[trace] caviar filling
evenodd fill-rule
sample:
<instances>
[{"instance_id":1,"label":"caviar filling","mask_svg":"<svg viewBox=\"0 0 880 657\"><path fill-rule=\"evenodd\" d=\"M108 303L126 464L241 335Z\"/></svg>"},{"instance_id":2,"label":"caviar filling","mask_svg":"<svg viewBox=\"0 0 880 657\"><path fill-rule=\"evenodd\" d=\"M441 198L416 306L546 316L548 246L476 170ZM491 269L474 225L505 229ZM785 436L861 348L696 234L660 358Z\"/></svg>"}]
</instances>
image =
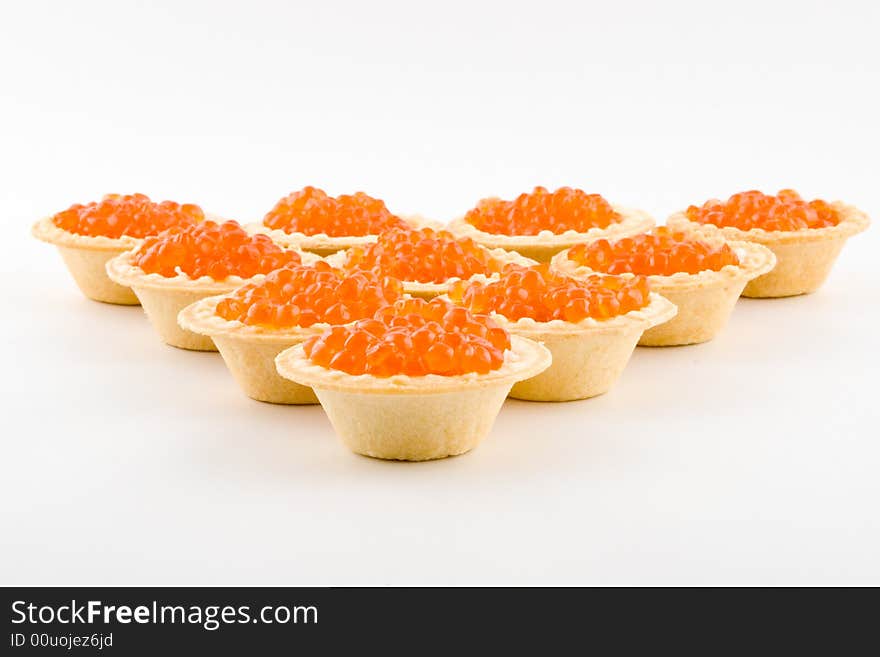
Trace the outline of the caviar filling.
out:
<instances>
[{"instance_id":1,"label":"caviar filling","mask_svg":"<svg viewBox=\"0 0 880 657\"><path fill-rule=\"evenodd\" d=\"M107 194L101 201L89 203L85 205L76 204L52 217L53 223L60 228L72 233L87 236L102 236L112 238L127 236L139 238L157 234L171 227L189 225L204 220L205 215L199 206L192 204L179 204L172 201L153 202L146 195L138 194L127 195Z\"/></svg>"},{"instance_id":2,"label":"caviar filling","mask_svg":"<svg viewBox=\"0 0 880 657\"><path fill-rule=\"evenodd\" d=\"M490 275L501 271L503 264L469 238L458 239L449 232L424 228L419 230L392 230L380 235L377 242L368 246L351 248L345 265L346 270L366 270L389 275L404 281L412 281L424 283L443 283L452 278L468 278L476 274Z\"/></svg>"},{"instance_id":3,"label":"caviar filling","mask_svg":"<svg viewBox=\"0 0 880 657\"><path fill-rule=\"evenodd\" d=\"M488 233L506 235L535 235L545 230L555 234L560 234L570 230L584 232L594 228L606 228L611 224L619 222L622 218L602 196L597 194L588 194L582 190L563 186L552 193L543 187L535 187L531 193L523 193L513 200L485 199L465 215L464 220L478 229Z\"/></svg>"},{"instance_id":4,"label":"caviar filling","mask_svg":"<svg viewBox=\"0 0 880 657\"><path fill-rule=\"evenodd\" d=\"M804 201L796 191L789 189L779 191L777 195L766 195L759 191L749 191L735 194L726 201L714 200L707 201L701 207L691 206L687 208L686 215L689 220L721 227L732 227L744 230L758 228L770 231L789 231L836 226L840 221L840 217L835 209L828 203L822 200Z\"/></svg>"},{"instance_id":5,"label":"caviar filling","mask_svg":"<svg viewBox=\"0 0 880 657\"><path fill-rule=\"evenodd\" d=\"M297 251L282 249L265 235L249 235L237 222L229 221L219 224L212 221L206 221L194 225L171 228L156 236L148 237L132 256L133 263L147 273L155 273L165 277L173 277L181 273L193 278L208 276L221 281L231 275L248 278L258 274L267 274L279 268L302 264Z\"/></svg>"},{"instance_id":6,"label":"caviar filling","mask_svg":"<svg viewBox=\"0 0 880 657\"><path fill-rule=\"evenodd\" d=\"M301 233L307 235L325 234L332 237L344 237L374 235L386 230L405 227L406 223L388 210L384 202L359 191L352 195L329 196L323 190L308 186L279 200L270 212L263 218L263 225L273 229L279 229L288 233Z\"/></svg>"},{"instance_id":7,"label":"caviar filling","mask_svg":"<svg viewBox=\"0 0 880 657\"><path fill-rule=\"evenodd\" d=\"M220 301L216 307L216 314L224 319L237 321L250 325L281 329L295 327L308 327L318 323L341 324L373 316L380 309L389 305L402 296L402 284L392 277L379 277L367 272L345 274L322 261L313 266L303 266L276 270L261 281L247 284Z\"/></svg>"},{"instance_id":8,"label":"caviar filling","mask_svg":"<svg viewBox=\"0 0 880 657\"><path fill-rule=\"evenodd\" d=\"M646 306L649 301L649 285L644 277L623 277L598 274L576 279L551 272L547 263L528 268L510 266L499 280L486 282L456 282L451 288L449 296L452 301L476 313L495 312L513 322L525 317L540 322L546 322L556 319L571 322L579 322L587 318L605 320Z\"/></svg>"},{"instance_id":9,"label":"caviar filling","mask_svg":"<svg viewBox=\"0 0 880 657\"><path fill-rule=\"evenodd\" d=\"M587 244L578 245L568 250L567 258L579 266L586 266L596 271L613 274L632 273L646 276L655 275L667 276L680 272L694 274L707 270L718 271L728 265L739 265L739 260L734 251L725 243L711 243L681 232L674 232L665 227L659 227L649 233L612 241L603 239Z\"/></svg>"},{"instance_id":10,"label":"caviar filling","mask_svg":"<svg viewBox=\"0 0 880 657\"><path fill-rule=\"evenodd\" d=\"M304 343L305 356L314 364L355 375L367 374L379 377L387 377L399 374L422 376L430 374L449 376L471 373L484 374L502 367L505 350L510 348L510 336L487 315L473 314L444 300L401 299L394 304L377 312L373 318L358 321L348 325L332 327L319 336L312 337Z\"/></svg>"}]
</instances>

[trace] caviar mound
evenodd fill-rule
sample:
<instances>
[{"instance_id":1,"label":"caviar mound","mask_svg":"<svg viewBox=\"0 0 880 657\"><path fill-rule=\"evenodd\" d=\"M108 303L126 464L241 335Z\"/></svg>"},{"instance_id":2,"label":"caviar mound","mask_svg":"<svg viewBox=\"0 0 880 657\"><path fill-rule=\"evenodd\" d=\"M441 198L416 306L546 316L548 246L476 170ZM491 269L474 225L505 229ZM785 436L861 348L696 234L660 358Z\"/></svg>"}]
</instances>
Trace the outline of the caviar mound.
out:
<instances>
[{"instance_id":1,"label":"caviar mound","mask_svg":"<svg viewBox=\"0 0 880 657\"><path fill-rule=\"evenodd\" d=\"M52 220L56 226L71 233L87 236L100 236L114 238L125 236L140 238L157 234L171 227L190 225L205 220L205 215L199 206L192 204L179 204L173 201L153 202L146 195L140 194L125 195L107 194L101 201L89 203L85 205L75 204L66 210L53 215Z\"/></svg>"},{"instance_id":2,"label":"caviar mound","mask_svg":"<svg viewBox=\"0 0 880 657\"><path fill-rule=\"evenodd\" d=\"M606 228L622 218L600 194L588 194L582 190L564 187L552 192L543 187L535 187L531 193L523 193L513 200L484 199L465 215L464 221L485 233L508 235L535 235L545 230L558 235L567 231L586 232L594 228Z\"/></svg>"},{"instance_id":3,"label":"caviar mound","mask_svg":"<svg viewBox=\"0 0 880 657\"><path fill-rule=\"evenodd\" d=\"M613 274L630 273L645 276L657 275L667 276L679 273L696 274L702 271L720 271L724 266L740 264L736 254L725 242L710 242L680 231L673 231L666 227L657 227L652 232L612 241L603 239L587 244L581 244L567 250L568 259L579 266L585 266L598 272Z\"/></svg>"},{"instance_id":4,"label":"caviar mound","mask_svg":"<svg viewBox=\"0 0 880 657\"><path fill-rule=\"evenodd\" d=\"M443 283L453 278L465 279L477 274L491 275L502 271L504 264L469 238L457 238L448 231L423 228L418 230L406 229L396 229L380 234L376 243L350 249L344 267L348 271L366 270L395 277L400 280L424 283Z\"/></svg>"},{"instance_id":5,"label":"caviar mound","mask_svg":"<svg viewBox=\"0 0 880 657\"><path fill-rule=\"evenodd\" d=\"M267 274L277 269L301 264L301 257L296 251L283 249L277 245L266 235L249 235L237 222L229 221L219 224L210 220L196 224L171 228L156 236L148 236L132 256L132 263L147 273L154 273L166 277L174 277L182 273L194 279L207 276L219 281L233 275L243 278L249 278L258 274Z\"/></svg>"},{"instance_id":6,"label":"caviar mound","mask_svg":"<svg viewBox=\"0 0 880 657\"><path fill-rule=\"evenodd\" d=\"M341 324L373 316L378 310L391 304L401 297L403 292L401 283L392 277L379 277L367 272L344 273L323 262L314 265L280 269L269 274L263 280L245 285L220 301L216 307L216 314L225 319L251 325L282 329L296 327L306 328L318 323Z\"/></svg>"},{"instance_id":7,"label":"caviar mound","mask_svg":"<svg viewBox=\"0 0 880 657\"><path fill-rule=\"evenodd\" d=\"M832 205L822 200L805 201L793 189L780 190L777 195L766 195L759 191L750 191L734 194L727 201L709 200L700 207L692 206L688 207L685 214L688 219L695 222L723 227L731 227L746 231L757 228L769 231L794 231L829 227L837 225L841 219L838 213Z\"/></svg>"},{"instance_id":8,"label":"caviar mound","mask_svg":"<svg viewBox=\"0 0 880 657\"><path fill-rule=\"evenodd\" d=\"M305 356L314 364L354 375L368 374L378 377L387 377L399 374L414 376L435 375L452 376L470 373L484 374L502 367L505 350L510 348L510 335L488 316L473 314L444 300L437 299L427 302L421 299L400 299L394 304L377 312L373 318L358 321L350 325L333 327L303 344Z\"/></svg>"},{"instance_id":9,"label":"caviar mound","mask_svg":"<svg viewBox=\"0 0 880 657\"><path fill-rule=\"evenodd\" d=\"M645 307L650 301L648 281L643 277L622 277L597 274L581 278L574 278L554 273L547 263L527 268L513 266L508 268L498 281L474 282L459 281L450 288L449 296L452 301L476 313L494 312L513 322L526 317L539 322L558 320L576 323L588 318L605 320Z\"/></svg>"},{"instance_id":10,"label":"caviar mound","mask_svg":"<svg viewBox=\"0 0 880 657\"><path fill-rule=\"evenodd\" d=\"M342 237L374 235L390 229L406 227L406 223L400 218L390 212L383 201L372 197L362 192L334 197L328 195L322 190L308 185L300 191L294 192L279 200L264 218L262 223L268 228L281 230L287 233L301 233L308 236L322 234L332 237Z\"/></svg>"}]
</instances>

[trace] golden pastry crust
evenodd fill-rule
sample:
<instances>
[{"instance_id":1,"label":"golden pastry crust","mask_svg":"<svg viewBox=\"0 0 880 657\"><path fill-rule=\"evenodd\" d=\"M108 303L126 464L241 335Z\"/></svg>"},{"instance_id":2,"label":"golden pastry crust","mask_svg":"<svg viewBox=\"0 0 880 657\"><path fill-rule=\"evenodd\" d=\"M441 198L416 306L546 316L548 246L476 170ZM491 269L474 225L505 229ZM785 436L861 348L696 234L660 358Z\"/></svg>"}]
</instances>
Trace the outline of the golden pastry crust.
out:
<instances>
[{"instance_id":1,"label":"golden pastry crust","mask_svg":"<svg viewBox=\"0 0 880 657\"><path fill-rule=\"evenodd\" d=\"M726 243L735 253L739 261L739 265L727 265L719 270L704 270L695 274L680 272L669 275L651 275L647 277L651 285L651 289L662 294L661 289L677 288L681 289L713 286L729 281L742 279L749 280L770 271L775 264L775 257L769 249L758 244L744 241L729 241L717 236L700 235L698 239L716 247ZM564 275L579 277L583 277L602 272L598 272L586 266L579 265L568 258L568 250L555 255L551 263L551 269ZM620 276L632 278L634 274L624 273Z\"/></svg>"},{"instance_id":2,"label":"golden pastry crust","mask_svg":"<svg viewBox=\"0 0 880 657\"><path fill-rule=\"evenodd\" d=\"M306 357L301 344L281 353L276 360L276 367L281 375L303 384L322 389L367 394L417 395L447 393L480 388L531 376L550 365L550 354L538 343L511 335L511 349L506 351L503 366L486 374L470 373L453 376L434 375L412 376L401 374L385 377L378 377L369 374L355 375L314 364Z\"/></svg>"},{"instance_id":3,"label":"golden pastry crust","mask_svg":"<svg viewBox=\"0 0 880 657\"><path fill-rule=\"evenodd\" d=\"M198 334L183 328L178 323L178 314L186 307L208 296L230 292L244 284L261 280L266 277L263 273L247 279L237 276L231 276L219 281L206 275L195 280L182 272L173 277L164 277L155 273L147 273L133 263L134 251L127 251L109 260L106 265L107 274L111 280L121 285L131 286L154 327L167 344L184 349L206 351L217 351L210 337ZM298 251L305 266L322 259L317 255Z\"/></svg>"},{"instance_id":4,"label":"golden pastry crust","mask_svg":"<svg viewBox=\"0 0 880 657\"><path fill-rule=\"evenodd\" d=\"M509 396L530 401L571 401L589 398L607 392L621 375L643 331L668 321L676 315L677 310L674 304L659 294L651 293L648 306L605 320L588 318L576 323L556 319L546 322L539 322L530 318L520 318L514 322L494 312L490 315L511 334L528 338L542 343L552 354L552 365L537 376L515 383Z\"/></svg>"},{"instance_id":5,"label":"golden pastry crust","mask_svg":"<svg viewBox=\"0 0 880 657\"><path fill-rule=\"evenodd\" d=\"M320 333L331 325L322 322L308 327L293 327L281 329L248 325L236 320L228 320L216 314L217 304L229 295L218 295L202 299L184 308L178 315L178 324L185 330L207 337L213 341L233 376L247 396L260 401L282 404L314 404L319 402L312 389L280 377L275 367L275 358L282 351Z\"/></svg>"},{"instance_id":6,"label":"golden pastry crust","mask_svg":"<svg viewBox=\"0 0 880 657\"><path fill-rule=\"evenodd\" d=\"M454 277L442 283L427 283L415 281L402 281L404 293L428 300L448 292L451 285L462 279ZM514 264L527 267L539 264L534 260L524 257L519 253L502 249L487 249L483 247L493 259L505 265ZM335 268L343 268L348 256L347 251L341 251L325 258L326 262ZM488 280L497 279L500 275L494 274L487 279L483 274L476 274L467 280Z\"/></svg>"},{"instance_id":7,"label":"golden pastry crust","mask_svg":"<svg viewBox=\"0 0 880 657\"><path fill-rule=\"evenodd\" d=\"M115 238L104 236L92 236L73 233L61 228L54 223L53 217L49 216L39 220L32 225L32 235L39 240L58 246L104 251L114 251L119 253L137 248L143 242L143 238L137 238L126 235ZM227 220L217 215L206 214L204 219L221 223Z\"/></svg>"},{"instance_id":8,"label":"golden pastry crust","mask_svg":"<svg viewBox=\"0 0 880 657\"><path fill-rule=\"evenodd\" d=\"M671 346L702 343L716 336L726 324L736 301L748 282L772 270L776 262L773 252L764 246L749 242L733 241L726 243L734 252L739 260L739 265L727 265L719 270L704 270L695 274L680 272L670 275L652 275L647 277L652 291L670 300L678 309L677 315L668 321L645 330L638 343L642 346ZM568 252L564 251L554 257L551 266L556 272L575 277L585 277L597 272L585 266L580 266L568 259ZM701 240L718 246L726 241L719 236L701 236ZM625 273L621 276L632 278L633 274Z\"/></svg>"},{"instance_id":9,"label":"golden pastry crust","mask_svg":"<svg viewBox=\"0 0 880 657\"><path fill-rule=\"evenodd\" d=\"M141 244L141 239L124 235L118 238L112 238L104 236L92 236L76 234L63 229L55 224L52 217L46 217L33 224L32 229L33 236L42 241L58 246L71 247L103 251L113 251L120 252L135 248Z\"/></svg>"},{"instance_id":10,"label":"golden pastry crust","mask_svg":"<svg viewBox=\"0 0 880 657\"><path fill-rule=\"evenodd\" d=\"M482 231L465 221L463 217L456 218L449 225L448 229L459 237L468 237L485 247L494 249L499 248L515 251L526 257L542 262L547 262L557 253L574 245L603 238L616 239L630 236L650 230L655 224L654 218L644 211L613 206L614 210L622 216L622 220L605 228L593 228L585 232L570 230L557 234L544 230L535 235L506 235L489 233Z\"/></svg>"},{"instance_id":11,"label":"golden pastry crust","mask_svg":"<svg viewBox=\"0 0 880 657\"><path fill-rule=\"evenodd\" d=\"M166 277L156 273L147 273L139 267L133 264L134 249L121 254L107 263L107 272L111 279L120 284L135 286L142 288L156 288L166 290L184 290L189 291L196 290L203 293L216 294L230 291L247 283L259 281L265 278L265 274L258 274L248 279L233 275L221 280L217 280L209 276L204 276L194 279L182 272L173 277ZM297 251L302 259L302 265L311 265L322 259L318 255Z\"/></svg>"},{"instance_id":12,"label":"golden pastry crust","mask_svg":"<svg viewBox=\"0 0 880 657\"><path fill-rule=\"evenodd\" d=\"M830 204L840 217L840 222L834 226L819 228L810 228L793 231L768 231L761 228L754 228L747 231L728 226L721 227L713 224L694 222L687 218L685 212L676 212L667 219L667 225L674 230L696 230L708 235L719 235L729 240L748 241L768 245L813 242L852 236L866 230L870 224L870 218L862 211L838 200Z\"/></svg>"},{"instance_id":13,"label":"golden pastry crust","mask_svg":"<svg viewBox=\"0 0 880 657\"><path fill-rule=\"evenodd\" d=\"M97 301L121 305L139 305L139 300L130 287L117 284L108 278L105 268L107 261L125 251L136 247L141 243L140 239L127 236L116 238L81 235L67 231L57 226L51 217L46 217L33 224L31 233L34 237L57 247L76 283L85 296Z\"/></svg>"},{"instance_id":14,"label":"golden pastry crust","mask_svg":"<svg viewBox=\"0 0 880 657\"><path fill-rule=\"evenodd\" d=\"M841 218L840 222L834 226L794 231L769 231L759 228L754 228L747 231L732 227L722 227L690 221L683 211L670 216L667 223L671 228L704 236L719 236L727 239L751 242L763 245L773 251L777 261L776 265L771 271L748 282L742 292L743 296L761 298L781 297L810 293L818 289L827 277L846 240L850 237L867 229L871 223L869 217L857 208L838 201L831 204Z\"/></svg>"},{"instance_id":15,"label":"golden pastry crust","mask_svg":"<svg viewBox=\"0 0 880 657\"><path fill-rule=\"evenodd\" d=\"M416 377L401 375L384 378L367 375L355 376L314 365L305 356L302 344L285 350L276 359L276 366L281 376L313 388L338 435L353 452L376 458L417 461L442 458L470 451L487 436L513 383L517 380L532 376L548 366L551 360L550 352L538 343L512 335L510 349L505 354L505 362L498 370L485 374L469 374L446 377L435 375Z\"/></svg>"},{"instance_id":16,"label":"golden pastry crust","mask_svg":"<svg viewBox=\"0 0 880 657\"><path fill-rule=\"evenodd\" d=\"M232 336L263 343L300 342L331 327L329 323L316 323L309 327L296 327L274 328L263 326L246 324L237 320L228 320L216 314L216 307L221 300L228 298L228 294L206 297L183 309L179 314L178 321L185 328L201 334L213 336Z\"/></svg>"},{"instance_id":17,"label":"golden pastry crust","mask_svg":"<svg viewBox=\"0 0 880 657\"><path fill-rule=\"evenodd\" d=\"M266 234L277 244L287 247L293 247L322 256L328 256L356 246L365 246L377 241L379 235L375 234L360 236L330 236L324 233L310 235L300 232L289 233L281 229L270 229L260 222L246 224L244 228L251 234ZM399 217L415 229L429 227L439 230L444 227L437 222L433 222L417 215Z\"/></svg>"},{"instance_id":18,"label":"golden pastry crust","mask_svg":"<svg viewBox=\"0 0 880 657\"><path fill-rule=\"evenodd\" d=\"M493 311L490 316L511 332L528 337L528 333L553 334L566 334L588 332L615 331L639 328L643 330L647 326L667 321L675 314L675 307L659 294L651 293L649 303L642 308L603 320L588 317L578 322L570 322L558 319L542 322L526 317L513 321Z\"/></svg>"}]
</instances>

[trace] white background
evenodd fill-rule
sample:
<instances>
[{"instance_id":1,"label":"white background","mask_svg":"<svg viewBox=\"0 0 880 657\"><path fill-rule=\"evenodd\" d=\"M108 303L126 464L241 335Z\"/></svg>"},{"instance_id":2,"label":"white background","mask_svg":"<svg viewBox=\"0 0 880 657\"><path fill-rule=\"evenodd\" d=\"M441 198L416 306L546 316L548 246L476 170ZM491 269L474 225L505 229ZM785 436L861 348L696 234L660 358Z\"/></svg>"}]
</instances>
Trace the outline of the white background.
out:
<instances>
[{"instance_id":1,"label":"white background","mask_svg":"<svg viewBox=\"0 0 880 657\"><path fill-rule=\"evenodd\" d=\"M92 303L80 297L55 251L29 237L32 220L114 190L185 201L243 220L258 218L281 196L308 183L338 194L363 188L399 212L449 219L485 195L512 195L536 185L574 185L662 217L689 204L751 188L795 187L808 196L846 200L879 215L880 11L874 2L315 2L165 2L8 2L0 10L0 275L3 284L0 494L0 583L287 584L880 584L880 450L877 403L879 226L850 241L824 289L808 298L740 302L724 335L704 346L637 351L617 387L603 398L557 406L508 402L487 442L467 456L424 464L387 463L352 455L337 442L321 409L258 404L240 394L218 355L177 351L160 343L139 310Z\"/></svg>"}]
</instances>

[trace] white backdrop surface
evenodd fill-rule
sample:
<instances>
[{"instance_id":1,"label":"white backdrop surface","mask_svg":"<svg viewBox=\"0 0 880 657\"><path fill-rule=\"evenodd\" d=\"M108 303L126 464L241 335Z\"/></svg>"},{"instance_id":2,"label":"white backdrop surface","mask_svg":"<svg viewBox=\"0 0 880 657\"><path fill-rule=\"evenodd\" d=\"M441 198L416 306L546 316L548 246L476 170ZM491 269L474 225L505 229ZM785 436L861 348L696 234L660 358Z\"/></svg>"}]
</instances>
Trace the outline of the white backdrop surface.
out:
<instances>
[{"instance_id":1,"label":"white backdrop surface","mask_svg":"<svg viewBox=\"0 0 880 657\"><path fill-rule=\"evenodd\" d=\"M447 2L51 2L5 3L0 10L0 271L5 307L0 325L2 424L0 486L0 584L880 584L880 443L878 439L878 225L849 243L825 287L815 295L782 300L741 300L723 336L703 346L637 351L617 387L605 397L569 404L506 403L488 440L469 456L423 464L387 463L355 456L339 445L320 408L289 408L256 403L241 395L218 355L182 352L160 344L139 309L107 306L80 297L54 250L29 238L29 224L39 217L111 191L196 202L211 211L247 221L259 217L285 193L311 183L336 194L361 189L385 199L393 210L448 220L486 195L513 195L537 184L578 186L662 217L693 202L746 189L797 188L807 196L846 200L879 216L880 8L873 2L742 2L731 5L673 0L669 2Z\"/></svg>"}]
</instances>

